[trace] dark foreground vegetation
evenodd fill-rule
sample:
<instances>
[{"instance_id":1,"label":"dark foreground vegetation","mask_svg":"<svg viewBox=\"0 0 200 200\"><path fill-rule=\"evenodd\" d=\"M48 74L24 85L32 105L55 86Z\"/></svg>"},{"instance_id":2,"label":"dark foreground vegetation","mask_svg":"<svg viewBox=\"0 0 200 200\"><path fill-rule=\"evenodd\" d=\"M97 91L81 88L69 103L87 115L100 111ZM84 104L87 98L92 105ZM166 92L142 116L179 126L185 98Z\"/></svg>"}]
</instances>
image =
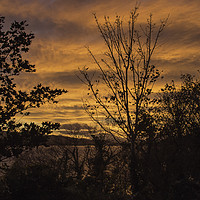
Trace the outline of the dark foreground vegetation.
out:
<instances>
[{"instance_id":1,"label":"dark foreground vegetation","mask_svg":"<svg viewBox=\"0 0 200 200\"><path fill-rule=\"evenodd\" d=\"M92 138L94 145L76 146L77 141L74 140L73 146L55 144L48 147L41 146L30 151L22 153L8 169L4 168L4 175L2 174L0 187L1 191L1 199L5 199L9 200L14 199L19 200L48 199L79 200L122 199L126 200L132 198L130 184L129 164L130 160L129 144L125 143L117 146L105 144L104 135L99 135ZM167 138L153 142L150 150L146 151L148 145L145 140L140 146L142 148L137 150L137 162L138 166L137 171L140 178L140 192L136 199L153 199L187 200L189 199L198 200L200 196L200 183L199 185L200 175L199 171L200 163L200 150L199 145L200 139L198 135L189 134L181 137L174 136L168 136Z\"/></svg>"},{"instance_id":2,"label":"dark foreground vegetation","mask_svg":"<svg viewBox=\"0 0 200 200\"><path fill-rule=\"evenodd\" d=\"M17 115L28 115L27 109L38 107L47 102L57 103L55 98L67 91L58 89L51 89L40 84L28 92L17 90L14 78L24 72L34 72L36 68L23 58L21 53L26 53L33 37L32 33L26 34L26 22L14 22L8 32L3 30L4 18L0 18L0 43L1 47L0 74L1 87L0 92L0 167L1 172L0 181L0 200L33 200L37 199L46 200L134 200L200 200L200 79L188 74L180 76L182 83L177 87L175 83L167 84L158 95L152 95L153 86L160 75L159 71L150 62L160 35L166 24L166 20L162 21L154 37L152 31L155 25L152 21L152 16L148 19L147 28L143 30L145 41L135 29L135 22L138 16L136 8L130 15L128 31L124 32L121 19L117 17L114 24L110 23L109 18L105 18L105 24L101 25L95 16L98 28L108 48L106 55L108 60L101 59L105 68L98 62L93 54L89 51L102 74L94 82L94 75L90 76L90 71L86 68L80 71L83 76L83 82L87 84L89 91L88 95L94 99L92 103L85 102L85 109L91 117L102 129L97 132L91 132L91 140L68 139L54 136L47 136L54 130L59 129L59 124L44 122L40 125L34 123L22 124L15 119ZM98 113L104 114L104 120L98 118ZM112 136L112 142L107 139L107 135ZM103 88L103 95L99 94ZM99 88L100 84L105 85Z\"/></svg>"}]
</instances>

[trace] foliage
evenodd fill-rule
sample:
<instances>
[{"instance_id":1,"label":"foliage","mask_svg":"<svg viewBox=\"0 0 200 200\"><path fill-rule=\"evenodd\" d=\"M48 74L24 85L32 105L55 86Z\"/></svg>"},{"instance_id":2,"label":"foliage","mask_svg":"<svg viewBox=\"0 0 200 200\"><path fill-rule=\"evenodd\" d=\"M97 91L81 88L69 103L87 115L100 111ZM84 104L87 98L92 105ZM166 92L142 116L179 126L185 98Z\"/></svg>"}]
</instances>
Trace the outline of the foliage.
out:
<instances>
[{"instance_id":1,"label":"foliage","mask_svg":"<svg viewBox=\"0 0 200 200\"><path fill-rule=\"evenodd\" d=\"M181 76L182 84L178 89L174 82L171 84L166 84L165 88L161 90L164 91L159 95L160 103L158 110L160 111L160 122L161 120L163 125L161 131L163 135L171 136L175 136L179 137L187 135L199 135L200 131L200 120L199 122L200 116L200 81L191 75L187 74Z\"/></svg>"},{"instance_id":2,"label":"foliage","mask_svg":"<svg viewBox=\"0 0 200 200\"><path fill-rule=\"evenodd\" d=\"M66 92L66 90L56 89L50 89L49 87L45 87L40 84L36 86L29 92L24 91L17 89L17 86L15 82L15 77L23 73L30 73L35 72L35 66L29 63L29 61L23 58L23 54L28 52L31 42L34 37L33 33L27 33L26 29L27 25L26 21L18 22L14 21L11 25L9 30L5 31L4 28L4 24L5 20L4 17L0 17L0 81L1 85L0 92L0 141L1 145L0 156L0 160L12 156L16 156L22 152L23 147L30 147L38 145L45 140L41 136L49 133L53 130L59 128L59 124L55 123L47 122L42 123L42 127L33 123L27 124L22 124L16 121L16 115L29 115L28 108L35 108L39 107L47 102L57 103L56 102L55 98L60 95Z\"/></svg>"}]
</instances>

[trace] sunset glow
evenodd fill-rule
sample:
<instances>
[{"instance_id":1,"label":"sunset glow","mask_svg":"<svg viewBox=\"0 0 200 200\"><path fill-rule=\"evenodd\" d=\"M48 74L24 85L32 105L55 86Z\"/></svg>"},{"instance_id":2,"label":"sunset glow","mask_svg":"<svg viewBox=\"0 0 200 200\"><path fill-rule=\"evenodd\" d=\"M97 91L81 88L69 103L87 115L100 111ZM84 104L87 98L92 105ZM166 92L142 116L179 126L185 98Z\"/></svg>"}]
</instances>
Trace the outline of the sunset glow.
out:
<instances>
[{"instance_id":1,"label":"sunset glow","mask_svg":"<svg viewBox=\"0 0 200 200\"><path fill-rule=\"evenodd\" d=\"M6 18L6 24L9 25L14 20L19 21L26 20L29 25L28 29L36 35L29 52L26 56L31 63L36 65L37 72L32 74L25 74L18 78L19 88L28 89L40 82L53 88L63 88L69 91L67 94L61 96L58 105L47 104L38 109L33 109L30 116L20 120L37 122L46 121L60 122L62 124L75 123L85 123L92 124L90 119L82 108L82 99L87 95L87 88L78 78L79 72L78 68L87 66L91 69L96 68L85 46L89 46L92 52L99 57L104 53L105 47L103 41L98 32L92 13L95 13L101 22L104 16L110 16L111 20L119 14L126 23L129 15L129 11L135 6L135 2L131 0L113 0L109 1L101 0L38 0L1 0L0 7L0 14ZM169 17L168 24L160 39L159 47L155 53L152 61L163 73L164 79L158 82L158 88L173 79L179 82L179 78L182 73L188 73L195 74L200 66L200 53L199 49L200 39L200 11L200 0L181 0L177 1L167 0L141 0L140 3L138 23L144 24L150 13L152 13L155 23L164 18Z\"/></svg>"}]
</instances>

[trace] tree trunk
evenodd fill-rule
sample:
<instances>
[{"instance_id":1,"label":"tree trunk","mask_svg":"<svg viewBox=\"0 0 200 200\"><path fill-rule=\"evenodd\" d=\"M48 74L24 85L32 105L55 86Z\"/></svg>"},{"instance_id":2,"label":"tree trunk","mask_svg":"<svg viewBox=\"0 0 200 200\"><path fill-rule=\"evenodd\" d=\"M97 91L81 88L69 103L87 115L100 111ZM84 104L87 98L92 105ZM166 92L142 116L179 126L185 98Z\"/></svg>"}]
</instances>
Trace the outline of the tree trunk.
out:
<instances>
[{"instance_id":1,"label":"tree trunk","mask_svg":"<svg viewBox=\"0 0 200 200\"><path fill-rule=\"evenodd\" d=\"M134 198L138 195L139 189L139 179L137 171L138 165L137 157L136 154L135 149L135 145L133 141L131 145L130 159L130 163L129 167L130 173L130 181L131 185L132 199L136 199Z\"/></svg>"}]
</instances>

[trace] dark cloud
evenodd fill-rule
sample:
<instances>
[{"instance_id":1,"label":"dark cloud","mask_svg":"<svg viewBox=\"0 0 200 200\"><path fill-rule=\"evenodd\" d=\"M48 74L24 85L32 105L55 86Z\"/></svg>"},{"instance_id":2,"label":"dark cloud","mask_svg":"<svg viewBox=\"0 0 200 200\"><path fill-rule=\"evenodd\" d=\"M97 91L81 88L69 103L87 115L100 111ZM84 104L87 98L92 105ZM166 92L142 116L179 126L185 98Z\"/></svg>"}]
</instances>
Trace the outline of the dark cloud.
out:
<instances>
[{"instance_id":1,"label":"dark cloud","mask_svg":"<svg viewBox=\"0 0 200 200\"><path fill-rule=\"evenodd\" d=\"M169 72L170 71L177 74L184 73L194 73L199 69L200 65L200 58L197 56L191 57L189 56L184 58L184 57L168 59L169 60L163 59L152 59L152 61L151 63L153 64L161 70L165 72Z\"/></svg>"},{"instance_id":2,"label":"dark cloud","mask_svg":"<svg viewBox=\"0 0 200 200\"><path fill-rule=\"evenodd\" d=\"M69 85L71 86L74 85L80 85L81 83L80 79L77 77L79 73L77 72L79 71L71 71L69 72L60 72L52 73L47 75L46 73L45 78L45 79L51 82L53 81L57 83L63 85L67 85L65 86Z\"/></svg>"},{"instance_id":3,"label":"dark cloud","mask_svg":"<svg viewBox=\"0 0 200 200\"><path fill-rule=\"evenodd\" d=\"M164 32L162 38L163 36L163 40L166 41L166 45L170 45L181 46L181 47L190 45L194 47L194 46L199 47L200 39L200 26L196 25L198 24L190 23L191 24L185 23L175 23L173 26L173 24L167 27Z\"/></svg>"},{"instance_id":4,"label":"dark cloud","mask_svg":"<svg viewBox=\"0 0 200 200\"><path fill-rule=\"evenodd\" d=\"M112 5L112 7L118 7L120 3L123 4L125 4L125 1L121 2L121 0L110 0L109 2L106 0L56 0L55 2L54 0L52 4L51 4L56 10L68 12L71 11L77 12L83 10L86 12L94 11L98 9L98 8L107 7L108 5ZM126 3L134 4L132 0L126 0ZM49 0L45 0L47 1Z\"/></svg>"},{"instance_id":5,"label":"dark cloud","mask_svg":"<svg viewBox=\"0 0 200 200\"><path fill-rule=\"evenodd\" d=\"M70 123L68 124L62 124L60 128L62 129L69 130L78 130L85 129L89 129L94 128L86 124L74 123Z\"/></svg>"},{"instance_id":6,"label":"dark cloud","mask_svg":"<svg viewBox=\"0 0 200 200\"><path fill-rule=\"evenodd\" d=\"M30 21L30 28L36 36L37 37L41 39L44 38L45 40L48 39L59 40L64 40L65 42L76 43L83 43L88 37L92 37L96 31L89 27L85 24L81 24L77 22L69 21L66 20L62 21L58 21L56 22L51 19L45 19L33 18L27 21Z\"/></svg>"},{"instance_id":7,"label":"dark cloud","mask_svg":"<svg viewBox=\"0 0 200 200\"><path fill-rule=\"evenodd\" d=\"M24 88L28 87L31 88L36 85L40 83L41 83L45 86L46 85L54 85L54 87L63 87L67 89L70 88L78 88L82 85L84 85L84 83L79 79L82 79L83 78L79 70L72 70L74 71L65 72L61 72L43 73L39 73L41 74L35 73L24 73L18 77L17 77L16 81L18 85L20 88ZM97 70L89 70L88 73L90 77L94 76L94 78L98 78L98 77L100 74L101 73Z\"/></svg>"},{"instance_id":8,"label":"dark cloud","mask_svg":"<svg viewBox=\"0 0 200 200\"><path fill-rule=\"evenodd\" d=\"M54 105L56 104L52 105L48 105L40 107L42 108L36 109L30 109L30 115L26 117L22 118L28 120L30 120L29 121L34 119L34 121L38 121L39 119L39 122L47 120L47 121L62 122L62 123L66 121L76 120L77 117L83 118L84 119L85 112L83 108L80 106L75 105L69 106Z\"/></svg>"},{"instance_id":9,"label":"dark cloud","mask_svg":"<svg viewBox=\"0 0 200 200\"><path fill-rule=\"evenodd\" d=\"M34 73L25 73L16 78L16 82L17 82L19 88L31 88L40 83L41 83L45 86L52 85L54 85L54 87L58 87L62 86L67 88L68 87L77 87L82 84L82 83L78 77L77 78L76 73L78 73L78 71L74 71L70 72L55 72L42 74Z\"/></svg>"},{"instance_id":10,"label":"dark cloud","mask_svg":"<svg viewBox=\"0 0 200 200\"><path fill-rule=\"evenodd\" d=\"M80 80L84 80L84 79L81 74L80 71L76 70L72 70L74 71L66 72L60 72L52 73L52 77L49 77L50 81L54 81L60 84L69 85L69 84L76 85L80 85L84 83ZM88 70L88 74L90 77L99 78L97 77L101 74L99 70ZM45 79L47 78L48 80L48 75Z\"/></svg>"},{"instance_id":11,"label":"dark cloud","mask_svg":"<svg viewBox=\"0 0 200 200\"><path fill-rule=\"evenodd\" d=\"M89 6L97 4L99 2L105 1L103 0L83 0L85 1L81 0L64 0L66 1L61 0L57 0L53 2L54 5L61 8L68 10L74 8L78 9L83 7L84 6ZM49 0L45 0L47 1Z\"/></svg>"},{"instance_id":12,"label":"dark cloud","mask_svg":"<svg viewBox=\"0 0 200 200\"><path fill-rule=\"evenodd\" d=\"M67 124L62 124L60 128L60 131L59 132L63 134L71 134L80 135L78 134L82 135L82 134L86 135L90 135L92 130L93 133L94 131L95 130L93 126L89 126L88 124L82 123L69 123Z\"/></svg>"},{"instance_id":13,"label":"dark cloud","mask_svg":"<svg viewBox=\"0 0 200 200\"><path fill-rule=\"evenodd\" d=\"M71 102L76 103L74 102L79 103L80 103L80 99L74 98L63 98L58 101L62 102L66 102L67 103Z\"/></svg>"},{"instance_id":14,"label":"dark cloud","mask_svg":"<svg viewBox=\"0 0 200 200\"><path fill-rule=\"evenodd\" d=\"M61 0L53 1L35 1L35 4L31 1L25 1L21 0L13 3L8 1L4 8L0 9L1 13L7 18L7 22L10 23L14 21L14 20L19 21L26 20L29 25L29 29L33 31L37 38L48 40L63 40L69 43L76 43L86 41L87 38L92 36L95 30L91 27L86 24L81 23L80 24L81 20L77 21L72 20L67 18L69 17L57 19L56 17L60 15L60 14L65 15L68 9L72 10L77 8L77 5L81 6L83 4L87 5L90 2L92 3L93 1L70 1L72 0L65 1ZM17 9L15 12L7 12L8 6L12 11L13 9L13 5L22 10L21 14ZM51 5L53 7L48 7ZM49 14L52 13L52 16Z\"/></svg>"},{"instance_id":15,"label":"dark cloud","mask_svg":"<svg viewBox=\"0 0 200 200\"><path fill-rule=\"evenodd\" d=\"M73 106L64 106L60 107L60 109L65 110L71 110L75 111L79 110L83 110L83 107L81 106L75 105Z\"/></svg>"}]
</instances>

